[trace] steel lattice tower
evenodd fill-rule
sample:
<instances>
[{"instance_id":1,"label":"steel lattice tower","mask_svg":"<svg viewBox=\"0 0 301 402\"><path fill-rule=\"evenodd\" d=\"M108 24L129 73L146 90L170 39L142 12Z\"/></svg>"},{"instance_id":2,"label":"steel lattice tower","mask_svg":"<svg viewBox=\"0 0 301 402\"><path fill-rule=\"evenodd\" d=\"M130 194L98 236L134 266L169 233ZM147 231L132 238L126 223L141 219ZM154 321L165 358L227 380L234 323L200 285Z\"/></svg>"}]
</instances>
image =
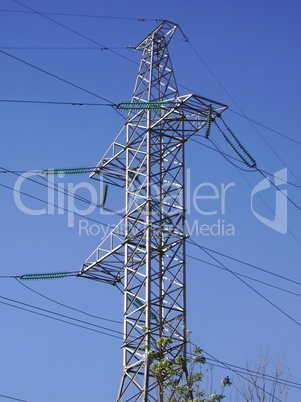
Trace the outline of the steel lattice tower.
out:
<instances>
[{"instance_id":1,"label":"steel lattice tower","mask_svg":"<svg viewBox=\"0 0 301 402\"><path fill-rule=\"evenodd\" d=\"M159 352L156 342L160 337L168 337L173 341L164 352L164 356L172 361L179 355L186 356L186 300L185 267L185 198L184 162L184 145L188 138L205 126L209 110L213 118L224 110L226 106L192 94L180 96L175 79L168 51L168 45L177 28L176 24L164 21L135 48L143 52L131 102L125 106L129 109L125 125L91 175L107 183L125 188L125 215L117 226L89 257L84 263L79 275L114 285L121 283L124 288L124 318L123 371L117 401L154 401L163 400L160 386L152 370L148 350L155 350Z\"/></svg>"}]
</instances>

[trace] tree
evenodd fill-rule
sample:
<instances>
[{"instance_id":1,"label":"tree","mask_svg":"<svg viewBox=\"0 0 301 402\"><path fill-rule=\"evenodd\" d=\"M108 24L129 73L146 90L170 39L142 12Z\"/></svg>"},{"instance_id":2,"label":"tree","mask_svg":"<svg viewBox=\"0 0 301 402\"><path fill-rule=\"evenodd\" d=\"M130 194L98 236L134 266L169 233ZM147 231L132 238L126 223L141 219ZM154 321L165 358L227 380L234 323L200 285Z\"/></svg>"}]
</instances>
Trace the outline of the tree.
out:
<instances>
[{"instance_id":1,"label":"tree","mask_svg":"<svg viewBox=\"0 0 301 402\"><path fill-rule=\"evenodd\" d=\"M166 337L162 337L157 340L154 350L148 351L148 357L152 360L151 369L160 386L161 391L160 400L171 402L207 402L220 401L225 397L224 392L225 387L232 385L228 376L221 381L221 393L212 392L208 393L201 389L201 382L204 375L202 369L206 362L203 352L200 348L196 347L187 354L191 357L185 359L183 356L179 355L172 361L167 358L166 350L172 343L172 339Z\"/></svg>"},{"instance_id":2,"label":"tree","mask_svg":"<svg viewBox=\"0 0 301 402\"><path fill-rule=\"evenodd\" d=\"M287 399L289 388L289 370L284 366L283 359L278 360L276 363L273 363L267 353L264 356L261 352L257 363L253 365L247 362L247 373L244 381L241 377L237 376L237 381L234 381L234 385L236 389L236 401L240 402L244 401L249 402L274 402L278 401L285 402L289 399ZM271 374L268 374L268 370Z\"/></svg>"}]
</instances>

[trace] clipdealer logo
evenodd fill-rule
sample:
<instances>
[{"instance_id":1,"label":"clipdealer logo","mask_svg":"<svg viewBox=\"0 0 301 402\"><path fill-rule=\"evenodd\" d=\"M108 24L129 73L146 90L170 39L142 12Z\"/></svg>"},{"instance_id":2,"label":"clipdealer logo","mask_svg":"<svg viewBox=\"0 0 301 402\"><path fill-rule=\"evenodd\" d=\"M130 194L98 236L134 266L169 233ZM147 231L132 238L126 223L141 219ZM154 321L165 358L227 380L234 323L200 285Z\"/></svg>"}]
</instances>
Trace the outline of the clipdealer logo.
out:
<instances>
[{"instance_id":1,"label":"clipdealer logo","mask_svg":"<svg viewBox=\"0 0 301 402\"><path fill-rule=\"evenodd\" d=\"M27 179L37 174L29 171L21 175L15 182L13 195L15 203L19 210L28 215L37 216L42 215L67 214L67 223L69 228L74 228L76 223L75 216L86 217L98 209L100 215L114 215L113 213L100 208L104 191L103 183L99 182L99 189L90 183L84 181L76 184L60 182L55 183L55 177L62 179L65 175L47 176L47 207L41 208L32 208L24 203L21 196L23 187ZM200 183L193 189L191 185L190 169L187 169L186 186L186 198L187 217L194 212L204 218L186 221L186 230L188 235L207 236L235 236L235 226L226 220L226 206L229 202L228 195L232 188L236 187L234 182L226 184L222 182L219 186L208 182ZM252 190L250 199L252 213L264 225L282 234L287 233L287 190L282 188L287 182L287 167L274 173L275 195L275 204L274 219L269 219L255 210L254 203L261 195L263 191L271 190L272 185L269 176L263 179ZM92 224L88 219L79 219L78 224L79 235L98 236L105 238L116 225L96 223ZM83 190L89 195L81 209L76 201L78 193ZM205 216L219 218L210 224L203 221ZM123 213L124 209L114 212ZM154 187L153 191L160 191Z\"/></svg>"},{"instance_id":2,"label":"clipdealer logo","mask_svg":"<svg viewBox=\"0 0 301 402\"><path fill-rule=\"evenodd\" d=\"M24 173L16 180L13 193L15 204L19 210L28 215L34 216L47 215L67 215L67 224L69 228L74 228L78 223L78 229L79 235L94 236L100 236L103 240L116 225L112 224L92 223L88 218L76 220L76 217L86 217L96 211L99 211L99 215L114 215L113 212L100 208L104 191L104 185L100 180L98 190L94 184L85 181L75 184L56 180L65 178L65 173L47 176L46 194L47 194L46 206L42 208L34 207L24 199L23 195L26 188L26 183L32 176L36 176L35 172L29 171ZM187 199L186 208L188 217L194 212L203 218L192 221L186 221L186 226L187 234L201 236L235 236L235 227L224 220L226 213L226 203L227 195L230 189L235 186L235 183L221 184L219 186L212 183L206 182L198 184L195 188L192 188L190 177L190 169L187 170L187 184L186 189ZM79 195L83 190L87 195L84 204L80 204L77 200ZM205 223L204 217L214 217L219 218L209 224ZM167 205L173 202L172 194L166 197L165 201ZM152 190L155 196L159 194L160 190L157 186L153 186ZM153 213L155 214L159 207L154 204ZM124 214L124 208L114 213ZM167 183L168 188L171 186Z\"/></svg>"}]
</instances>

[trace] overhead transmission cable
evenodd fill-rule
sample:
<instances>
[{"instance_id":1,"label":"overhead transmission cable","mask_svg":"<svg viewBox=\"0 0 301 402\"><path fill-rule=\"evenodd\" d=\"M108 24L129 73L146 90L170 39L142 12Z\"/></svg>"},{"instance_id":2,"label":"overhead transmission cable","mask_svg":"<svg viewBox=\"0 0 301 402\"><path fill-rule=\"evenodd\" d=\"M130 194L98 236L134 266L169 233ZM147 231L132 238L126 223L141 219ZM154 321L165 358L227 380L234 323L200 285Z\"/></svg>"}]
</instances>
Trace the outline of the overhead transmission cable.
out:
<instances>
[{"instance_id":1,"label":"overhead transmission cable","mask_svg":"<svg viewBox=\"0 0 301 402\"><path fill-rule=\"evenodd\" d=\"M49 72L26 61L15 56L0 49L0 53L1 53L10 57L20 62L46 74L63 82L69 85L87 93L93 96L108 102L108 106L116 106L116 104L103 97L81 87L67 80Z\"/></svg>"},{"instance_id":2,"label":"overhead transmission cable","mask_svg":"<svg viewBox=\"0 0 301 402\"><path fill-rule=\"evenodd\" d=\"M63 303L57 301L35 290L21 282L18 277L15 277L15 278L19 284L23 286L27 289L36 294L52 302L64 307L72 310L86 315L90 317L114 323L122 324L122 322L120 321L110 319L91 314L84 311L70 306Z\"/></svg>"},{"instance_id":3,"label":"overhead transmission cable","mask_svg":"<svg viewBox=\"0 0 301 402\"><path fill-rule=\"evenodd\" d=\"M30 100L15 100L1 99L0 102L7 103L18 103L37 104L43 104L62 105L82 106L117 106L109 103L96 103L76 102L66 102L50 101Z\"/></svg>"},{"instance_id":4,"label":"overhead transmission cable","mask_svg":"<svg viewBox=\"0 0 301 402\"><path fill-rule=\"evenodd\" d=\"M79 47L73 46L1 46L1 49L8 50L108 50L109 48L107 47L102 47L102 48L94 46L90 46L82 47L84 46ZM110 47L111 50L112 49L117 49L121 50L124 49L129 49L132 47Z\"/></svg>"},{"instance_id":5,"label":"overhead transmission cable","mask_svg":"<svg viewBox=\"0 0 301 402\"><path fill-rule=\"evenodd\" d=\"M118 336L107 333L91 328L78 324L68 321L58 318L50 316L46 314L35 311L22 307L11 304L6 302L0 301L1 304L7 305L11 307L17 308L17 309L25 311L41 316L52 319L56 321L62 322L68 324L85 329L90 331L95 332L112 337L119 339L124 339L120 336Z\"/></svg>"},{"instance_id":6,"label":"overhead transmission cable","mask_svg":"<svg viewBox=\"0 0 301 402\"><path fill-rule=\"evenodd\" d=\"M70 13L48 12L44 12L44 11L39 13L39 14L48 15L65 16L72 17L81 17L94 18L109 19L126 20L130 20L139 22L154 21L158 22L163 20L161 20L152 18L137 18L133 17L111 16L98 15L88 14L80 14ZM38 12L34 11L14 10L4 9L0 9L0 12L20 13L29 14L34 14Z\"/></svg>"},{"instance_id":7,"label":"overhead transmission cable","mask_svg":"<svg viewBox=\"0 0 301 402\"><path fill-rule=\"evenodd\" d=\"M259 280L241 273L233 271L236 274L242 277L256 282L276 289L298 297L301 297L301 294L293 292L289 290L273 285L264 281ZM187 255L187 257L206 264L217 268L223 270L227 271L226 269L220 266L201 259L193 256L191 255Z\"/></svg>"},{"instance_id":8,"label":"overhead transmission cable","mask_svg":"<svg viewBox=\"0 0 301 402\"><path fill-rule=\"evenodd\" d=\"M28 197L42 202L49 205L56 207L61 210L67 212L71 212L75 215L81 217L85 216L85 218L91 221L102 225L111 228L110 224L107 224L94 219L87 216L88 215L83 215L74 211L70 211L69 209L47 201L20 190L15 189L9 186L0 183L0 186L19 193L24 195ZM103 209L113 214L119 215L119 216L123 217L123 215L103 206L104 205L93 203L84 197L78 195L74 193L72 193L65 189L61 189L56 183L51 183L55 185L50 188L59 193L62 193L68 196L71 196L78 200ZM31 181L44 187L48 187L48 186L33 179L27 177L27 180ZM20 177L22 175L19 173L10 171L6 169L7 171L15 174ZM102 201L104 202L105 198L105 193ZM0 167L0 169L5 169L5 168ZM43 176L42 178L46 180Z\"/></svg>"},{"instance_id":9,"label":"overhead transmission cable","mask_svg":"<svg viewBox=\"0 0 301 402\"><path fill-rule=\"evenodd\" d=\"M14 2L37 14L44 18L69 31L89 41L102 47L106 47L104 45L85 35L69 27L42 13L32 8L17 0L11 0ZM109 51L131 62L131 63L138 64L129 58L111 49L111 51L109 48Z\"/></svg>"},{"instance_id":10,"label":"overhead transmission cable","mask_svg":"<svg viewBox=\"0 0 301 402\"><path fill-rule=\"evenodd\" d=\"M288 140L297 144L301 145L301 142L286 135L280 132L265 125L243 114L237 112L231 109L228 109L229 111L246 119L272 132Z\"/></svg>"},{"instance_id":11,"label":"overhead transmission cable","mask_svg":"<svg viewBox=\"0 0 301 402\"><path fill-rule=\"evenodd\" d=\"M235 365L224 362L222 362L215 358L205 357L205 363L211 366L224 369L226 368L231 371L235 374L239 376L239 374L248 375L255 375L260 378L271 382L275 382L275 376L269 375L267 373L263 373L250 369L249 367L245 368ZM297 389L301 389L301 384L289 381L280 377L277 377L277 384ZM188 355L192 357L198 357L199 355L191 352L187 352ZM265 392L263 388L260 388L260 386L254 382L253 385L257 387ZM202 350L202 353L210 355L206 351ZM249 378L243 378L249 382ZM194 345L196 344L190 342Z\"/></svg>"},{"instance_id":12,"label":"overhead transmission cable","mask_svg":"<svg viewBox=\"0 0 301 402\"><path fill-rule=\"evenodd\" d=\"M14 302L23 305L35 308L36 309L45 311L54 314L58 314L48 310L42 309L35 306L29 305L25 303L19 302L15 300L7 298L4 298L0 296L0 298ZM238 368L241 370L247 371L251 371L253 370L243 368L219 361L220 364L225 365L223 366L228 365L237 369ZM286 381L289 385L297 387L301 386L301 384L292 382L290 381ZM122 334L120 331L115 331L108 328L103 328L111 331ZM88 327L85 327L79 326L85 329L92 330ZM64 316L62 317L68 318L74 320L72 317ZM3 303L9 305L13 307L18 307L7 303ZM36 312L29 310L25 309L23 310L29 311L34 313ZM113 336L110 334L104 333L106 335ZM48 316L45 317L52 318L54 317ZM94 325L90 323L86 324L92 325ZM218 360L214 358L215 362L216 361ZM95 331L101 333L103 333L99 331ZM69 322L68 322L66 323L73 324ZM196 346L196 345L191 342L192 344ZM42 314L40 314L44 316L46 315ZM205 353L209 355L206 351ZM232 368L230 370L234 371ZM285 381L287 380L283 380L281 381ZM253 372L257 373L254 371L253 371ZM58 320L61 321L63 320ZM65 322L67 321L62 321Z\"/></svg>"},{"instance_id":13,"label":"overhead transmission cable","mask_svg":"<svg viewBox=\"0 0 301 402\"><path fill-rule=\"evenodd\" d=\"M227 255L205 247L202 247L209 251L220 255L224 257L248 266L252 268L256 269L282 279L289 281L296 284L301 285L301 282L296 281L272 272L259 267ZM64 189L59 188L55 183L50 183L55 186L50 188L55 191L64 193L65 195L74 197L79 200L87 203L90 205L99 206L98 204L92 203L87 199L83 197L79 196ZM5 169L5 171L11 173L15 174L20 177L22 175L15 171L8 170L1 166L0 169ZM26 179L42 186L47 187L46 185L30 178ZM105 208L108 211L114 213L123 217L123 215L119 214L112 210ZM102 222L93 220L95 222L105 225L107 225ZM44 200L38 199L43 202L48 202ZM66 207L65 211L70 212ZM25 193L25 195L32 196L29 194ZM15 191L13 188L9 188ZM58 207L57 205L52 205ZM42 178L47 180L44 177ZM187 241L190 242L190 239ZM60 170L62 169L57 169Z\"/></svg>"},{"instance_id":14,"label":"overhead transmission cable","mask_svg":"<svg viewBox=\"0 0 301 402\"><path fill-rule=\"evenodd\" d=\"M43 203L49 205L56 207L61 210L65 211L66 212L71 212L69 209L66 208L55 204L48 201L32 195L20 190L17 190L12 187L0 183L1 188L2 187L24 195L30 198L34 199ZM112 227L110 225L96 220L86 215L81 214L74 211L72 211L73 215L81 217L85 216L85 218L89 220L98 224L101 224L108 227Z\"/></svg>"},{"instance_id":15,"label":"overhead transmission cable","mask_svg":"<svg viewBox=\"0 0 301 402\"><path fill-rule=\"evenodd\" d=\"M202 250L206 254L219 264L240 281L248 287L259 296L272 306L296 324L301 327L301 323L299 322L269 299L261 293L258 291L252 286L233 271L228 268L227 266L222 263L216 258L210 254L207 250L193 240L191 239L188 241L193 244Z\"/></svg>"},{"instance_id":16,"label":"overhead transmission cable","mask_svg":"<svg viewBox=\"0 0 301 402\"><path fill-rule=\"evenodd\" d=\"M275 276L276 277L295 283L301 285L301 283L290 279L285 277L271 272L255 266L253 265L234 258L217 252L213 250L207 249L218 254L222 255L227 258L229 258L240 263L247 265L253 268L257 269ZM271 284L265 283L267 282L260 281L254 278L247 277L247 279L250 279L255 281L260 282L268 286L270 286L283 291L299 296L298 294L287 290L282 288L277 287ZM101 222L93 220L93 221L103 225L110 226ZM247 276L237 273L236 274L238 275L246 277ZM36 182L40 185L42 183ZM226 268L219 267L219 268L224 269ZM109 212L115 212L113 211L109 210L111 211ZM89 202L88 200L85 201ZM92 219L91 218L87 218L90 219ZM76 214L79 215L81 214ZM12 276L7 276L10 277Z\"/></svg>"},{"instance_id":17,"label":"overhead transmission cable","mask_svg":"<svg viewBox=\"0 0 301 402\"><path fill-rule=\"evenodd\" d=\"M258 270L276 277L301 286L301 282L292 279L275 273L275 272L270 271L249 263L236 258L217 251L204 246L200 246L204 249L215 254L219 255L223 257L239 263L247 266L254 269ZM186 241L192 244L195 245L193 241L190 239Z\"/></svg>"},{"instance_id":18,"label":"overhead transmission cable","mask_svg":"<svg viewBox=\"0 0 301 402\"><path fill-rule=\"evenodd\" d=\"M28 401L21 399L5 395L1 394L0 393L0 397L7 399L8 399L16 401L24 402L28 402Z\"/></svg>"},{"instance_id":19,"label":"overhead transmission cable","mask_svg":"<svg viewBox=\"0 0 301 402\"><path fill-rule=\"evenodd\" d=\"M30 310L26 310L37 314L45 315L43 314L45 313L52 314L61 318L57 318L49 316L46 317L56 319L60 321L63 319L69 319L76 322L76 323L80 323L80 324L76 324L64 320L64 322L66 322L70 324L78 326L82 326L81 324L84 324L84 328L87 329L91 329L85 325L89 325L95 328L97 328L97 333L98 331L99 333L98 328L101 329L112 332L112 333L117 334L123 335L122 331L115 330L92 323L71 317L63 314L57 313L53 311L34 306L29 304L12 299L2 296L0 296L0 299L5 300L5 302L1 301L0 302L0 303L7 304L6 302L12 302L22 306L35 309L43 313L38 313L34 311ZM112 336L116 337L120 339L124 339L119 336L101 332L103 334ZM20 307L16 306L9 304L11 306L19 308Z\"/></svg>"},{"instance_id":20,"label":"overhead transmission cable","mask_svg":"<svg viewBox=\"0 0 301 402\"><path fill-rule=\"evenodd\" d=\"M264 378L268 381L274 382L275 380L275 376L264 373L251 369L247 366L246 368L228 363L220 362L220 366L216 366L222 368L225 368L224 363L228 366L232 367L236 370L241 370L241 373L246 374L254 374L260 377ZM280 377L277 377L277 384L279 380L279 385L283 385L298 389L301 389L301 383L294 382ZM216 365L216 360L218 359L210 358L206 358L206 362L215 362L214 366L215 365ZM208 353L204 351L202 351L206 354ZM191 354L191 355L196 356L195 354ZM213 363L208 363L211 364Z\"/></svg>"}]
</instances>

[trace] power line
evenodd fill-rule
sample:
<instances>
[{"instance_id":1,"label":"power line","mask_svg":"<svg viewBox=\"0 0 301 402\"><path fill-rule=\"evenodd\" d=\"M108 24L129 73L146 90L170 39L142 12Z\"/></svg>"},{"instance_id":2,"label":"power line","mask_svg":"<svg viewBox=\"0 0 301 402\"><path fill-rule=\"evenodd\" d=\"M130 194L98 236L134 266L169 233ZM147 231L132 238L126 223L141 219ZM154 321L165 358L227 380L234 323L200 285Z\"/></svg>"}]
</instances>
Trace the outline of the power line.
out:
<instances>
[{"instance_id":1,"label":"power line","mask_svg":"<svg viewBox=\"0 0 301 402\"><path fill-rule=\"evenodd\" d=\"M37 70L44 73L45 74L57 79L71 86L87 93L98 98L103 100L107 102L113 106L116 104L112 102L107 99L81 87L77 85L72 83L69 81L49 72L30 63L11 54L4 51L0 49L1 53L14 59Z\"/></svg>"},{"instance_id":2,"label":"power line","mask_svg":"<svg viewBox=\"0 0 301 402\"><path fill-rule=\"evenodd\" d=\"M44 314L38 314L50 318L55 319L59 321L65 322L69 324L74 325L81 327L85 329L92 330L92 331L101 333L109 336L113 336L113 335L105 333L104 333L101 331L96 331L93 329L72 323L68 322L64 320L53 318L55 317L48 316ZM228 256L224 255L225 257L230 258L243 263L247 265L252 266L252 265L241 261ZM39 313L26 309L22 309L33 313L37 314ZM13 307L19 308L21 307L14 306L7 303L1 302L2 303L9 305ZM298 282L290 280L290 279L283 277L282 278L293 282L298 283ZM281 277L280 275L275 274L273 275ZM225 267L225 269L229 271L230 270ZM262 270L258 267L255 268ZM211 251L215 252L214 250ZM115 336L114 336L115 338L117 337ZM222 253L217 253L220 254ZM257 290L256 292L258 293ZM255 267L254 265L253 267ZM264 271L266 271L265 269ZM271 274L273 274L272 272Z\"/></svg>"},{"instance_id":3,"label":"power line","mask_svg":"<svg viewBox=\"0 0 301 402\"><path fill-rule=\"evenodd\" d=\"M48 20L65 29L89 41L102 47L106 47L104 45L85 35L84 35L77 31L53 19L46 15L41 13L17 0L11 0L18 4L39 15ZM111 49L109 49L111 52L131 62L131 63L138 64L129 58Z\"/></svg>"},{"instance_id":4,"label":"power line","mask_svg":"<svg viewBox=\"0 0 301 402\"><path fill-rule=\"evenodd\" d=\"M292 381L277 377L264 373L259 372L255 370L253 370L248 367L245 368L225 362L223 362L217 363L217 359L215 358L211 358L205 357L206 361L205 363L207 363L212 366L225 369L225 365L235 369L235 371L233 370L235 374L240 373L246 375L250 374L254 374L265 379L265 380L273 382L277 381L277 384L282 385L293 388L300 389L301 389L301 383L292 382ZM198 357L199 355L195 353L187 352L187 354L193 357ZM203 353L210 355L207 352L201 349ZM191 342L194 346L195 346L195 344Z\"/></svg>"},{"instance_id":5,"label":"power line","mask_svg":"<svg viewBox=\"0 0 301 402\"><path fill-rule=\"evenodd\" d=\"M232 271L236 274L247 279L257 282L276 289L279 290L283 291L296 296L301 297L301 294L293 292L288 290L271 284L245 275L238 272ZM204 263L211 266L215 267L219 269L227 271L226 269L220 266L201 259L190 255L187 255L187 257L191 258Z\"/></svg>"},{"instance_id":6,"label":"power line","mask_svg":"<svg viewBox=\"0 0 301 402\"><path fill-rule=\"evenodd\" d=\"M202 350L206 355L210 356L213 361L217 362L223 366L225 368L233 372L238 376L242 378L246 381L248 381L249 380L245 377L239 372L226 363L222 362L204 350ZM251 379L249 381L257 388L263 391L267 394L273 397L277 400L281 402L282 401L275 396L271 394L266 390L262 388ZM192 341L191 344L197 347Z\"/></svg>"},{"instance_id":7,"label":"power line","mask_svg":"<svg viewBox=\"0 0 301 402\"><path fill-rule=\"evenodd\" d=\"M126 50L124 49L130 50L134 48L130 46L106 47L101 47L97 46L91 47L83 47L59 46L61 47L55 46L50 46L46 47L40 46L2 46L1 49L10 50L102 50L100 51L107 50ZM278 131L243 114L237 112L229 108L228 110L233 113L242 117L249 121L254 123L282 137L288 140L297 144L301 145L301 142L286 135ZM104 106L101 104L74 103L76 104L85 105L99 105ZM46 102L34 101L34 103L55 103L53 102ZM0 102L14 102L7 100L0 100ZM59 104L66 104L63 102L56 102ZM27 102L25 101L14 101L17 102ZM179 86L184 87L180 83Z\"/></svg>"},{"instance_id":8,"label":"power line","mask_svg":"<svg viewBox=\"0 0 301 402\"><path fill-rule=\"evenodd\" d=\"M64 320L54 317L41 313L28 309L18 306L11 304L6 302L0 301L0 303L12 307L25 311L41 316L52 319L56 321L62 322L65 323L78 327L94 332L95 332L112 337L119 339L124 339L121 337L117 336L101 331L81 325Z\"/></svg>"},{"instance_id":9,"label":"power line","mask_svg":"<svg viewBox=\"0 0 301 402\"><path fill-rule=\"evenodd\" d=\"M188 241L201 249L208 255L217 262L229 272L237 278L256 293L274 307L287 317L298 325L301 326L301 324L283 310L274 303L269 300L268 298L263 295L250 285L242 279L235 273L228 268L209 253L206 248L198 244L193 240ZM21 192L21 193L33 198L40 200L38 201L47 202L36 197L30 195L23 192ZM1 186L13 190L11 187L1 184L0 185ZM89 218L87 218L94 221L98 223L101 223ZM79 214L74 212L75 215L81 215ZM245 265L251 265L249 264L245 263L247 264ZM110 225L105 225L108 226Z\"/></svg>"},{"instance_id":10,"label":"power line","mask_svg":"<svg viewBox=\"0 0 301 402\"><path fill-rule=\"evenodd\" d=\"M201 249L209 256L223 267L230 273L238 279L257 294L258 295L288 318L296 324L301 327L301 323L300 323L287 313L270 300L261 293L258 291L244 280L238 275L227 267L217 259L213 256L199 244L192 240L190 241L196 246Z\"/></svg>"},{"instance_id":11,"label":"power line","mask_svg":"<svg viewBox=\"0 0 301 402\"><path fill-rule=\"evenodd\" d=\"M283 226L285 226L287 231L290 233L297 242L300 246L301 244L301 242L300 241L291 230L287 227L286 223L281 220L278 215L275 215L275 216ZM231 163L237 170L238 172L252 189L253 187L246 177L242 174L241 170L244 170L235 165L236 164ZM261 195L262 194L258 194L258 195L261 200L267 207L273 214L274 212L270 206L264 199ZM289 198L287 194L286 194L281 191L285 198L290 201L298 210L300 208ZM217 149L219 149L218 146Z\"/></svg>"},{"instance_id":12,"label":"power line","mask_svg":"<svg viewBox=\"0 0 301 402\"><path fill-rule=\"evenodd\" d=\"M78 17L97 18L110 19L127 20L131 20L139 22L153 21L158 22L164 20L149 18L138 18L132 17L110 16L97 15L89 14L81 14L69 13L49 12L39 12L39 14L48 15L66 16L71 17ZM34 11L12 10L4 9L0 9L0 12L18 13L29 14L34 14L38 12Z\"/></svg>"},{"instance_id":13,"label":"power line","mask_svg":"<svg viewBox=\"0 0 301 402\"><path fill-rule=\"evenodd\" d=\"M214 358L213 361L217 361L225 367L229 368L237 374L240 372L236 369L243 370L244 375L250 372L257 374L262 375L262 374L248 368L245 368L237 366L227 363L221 362ZM278 382L284 385L287 385L296 388L300 388L301 384L294 382L278 378ZM272 378L270 380L273 380L273 377L265 374L267 380L269 380L270 379L268 377ZM2 303L12 307L16 307L19 308L19 307L12 305L8 303ZM21 308L22 310L29 311L33 313L36 313L33 311ZM49 318L54 318L43 314L40 314ZM90 328L80 326L80 327L91 330ZM16 301L11 299L7 299L11 301L18 302ZM69 322L63 321L64 322L71 324L73 324ZM232 368L233 367L237 370L233 370ZM37 308L34 306L30 306L35 308ZM112 336L109 334L105 334L110 336ZM191 354L195 356L197 355L195 354ZM206 351L205 353L209 355ZM95 332L99 332L101 331L97 331ZM63 320L58 320L61 321ZM226 367L229 366L231 367Z\"/></svg>"},{"instance_id":14,"label":"power line","mask_svg":"<svg viewBox=\"0 0 301 402\"><path fill-rule=\"evenodd\" d=\"M266 171L262 169L260 169L260 171L265 173L271 176L274 176L274 178L284 182L284 184L288 184L300 189L301 189L301 186L300 186L295 183L293 183L289 181L285 180L285 181L281 178L276 176L276 175Z\"/></svg>"},{"instance_id":15,"label":"power line","mask_svg":"<svg viewBox=\"0 0 301 402\"><path fill-rule=\"evenodd\" d=\"M38 314L44 315L44 313L50 313L51 314L67 319L75 321L81 324L77 324L72 323L68 321L63 320L63 322L66 322L70 324L78 326L78 325L86 329L90 329L91 328L85 326L79 325L82 324L89 325L93 327L98 328L118 334L124 335L121 331L115 330L85 321L78 319L62 314L54 312L50 310L41 308L39 307L8 298L4 297L5 296L0 296L0 299L15 303L20 305L38 310L43 312L43 313L39 313L31 310L26 309L24 310L29 311ZM114 335L102 332L101 332L97 330L97 332L116 337L120 339L124 339L119 336L118 337ZM62 319L61 318L57 318L46 315L49 318L58 319L56 320L62 321ZM9 305L14 307L21 308L20 307L9 304ZM6 302L0 301L0 303L7 304Z\"/></svg>"},{"instance_id":16,"label":"power line","mask_svg":"<svg viewBox=\"0 0 301 402\"><path fill-rule=\"evenodd\" d=\"M189 239L187 241L192 244L197 246L200 247L205 250L219 255L239 263L250 267L256 269L274 276L287 281L297 284L297 285L301 285L301 282L299 282L294 280L275 273L259 267L253 264L248 263L239 259L235 258L220 252L214 250L207 247L201 246L196 243L193 240Z\"/></svg>"},{"instance_id":17,"label":"power line","mask_svg":"<svg viewBox=\"0 0 301 402\"><path fill-rule=\"evenodd\" d=\"M245 172L254 172L257 170L249 169L245 169L240 166L238 166L228 159L229 158L241 163L244 164L244 162L238 158L232 157L229 155L221 151L217 146L212 139L208 138L208 139L215 147L215 149L211 147L207 146L209 148L221 154L227 161L228 162L235 167ZM192 138L191 139L191 140L201 145L206 145Z\"/></svg>"},{"instance_id":18,"label":"power line","mask_svg":"<svg viewBox=\"0 0 301 402\"><path fill-rule=\"evenodd\" d=\"M39 104L44 104L63 105L82 106L109 106L113 107L118 105L107 103L95 103L75 102L64 102L52 101L24 100L7 100L1 99L0 102L7 103L20 103Z\"/></svg>"},{"instance_id":19,"label":"power line","mask_svg":"<svg viewBox=\"0 0 301 402\"><path fill-rule=\"evenodd\" d=\"M123 217L123 214L119 213L108 208L92 202L86 198L78 195L69 191L65 189L61 189L56 183L52 182L50 183L54 186L49 187L49 183L46 178L40 175L41 171L34 172L42 179L47 182L47 185L39 182L31 178L27 177L26 179L32 182L40 185L44 187L52 189L57 192L64 194L85 203L102 209L113 214ZM9 170L3 167L0 167L3 171L1 173L10 173L21 177L22 173L26 173L26 171L15 171ZM49 205L52 205L63 210L67 212L71 212L66 208L60 207L57 205L49 203ZM96 167L85 167L85 173L89 171L93 171ZM110 225L100 222L90 218L86 218L95 222L109 227ZM23 192L23 194L29 197L34 198L30 194ZM7 186L7 188L11 189L18 192L22 194L22 192L11 188L11 187ZM47 201L40 199L39 200L45 203L48 203ZM81 214L75 214L81 216ZM62 173L64 170L62 168Z\"/></svg>"},{"instance_id":20,"label":"power line","mask_svg":"<svg viewBox=\"0 0 301 402\"><path fill-rule=\"evenodd\" d=\"M44 203L58 208L66 212L72 212L66 208L59 206L53 203L47 201L40 198L27 193L20 190L17 190L9 186L0 183L1 188L2 187L24 195L30 198L40 201ZM74 212L74 215L82 217L85 216L85 218L91 221L105 226L110 227L110 225L96 220L85 215L80 214L76 212L72 211L73 214Z\"/></svg>"},{"instance_id":21,"label":"power line","mask_svg":"<svg viewBox=\"0 0 301 402\"><path fill-rule=\"evenodd\" d=\"M135 49L131 46L122 46L114 47L84 46L1 46L0 48L6 50L96 50L100 51L109 50L133 50Z\"/></svg>"},{"instance_id":22,"label":"power line","mask_svg":"<svg viewBox=\"0 0 301 402\"><path fill-rule=\"evenodd\" d=\"M288 140L297 144L301 145L301 142L294 139L280 132L265 125L259 122L254 120L243 114L237 112L231 109L227 109L230 111L235 114L240 116L270 131Z\"/></svg>"},{"instance_id":23,"label":"power line","mask_svg":"<svg viewBox=\"0 0 301 402\"><path fill-rule=\"evenodd\" d=\"M84 311L67 305L57 301L47 296L46 296L39 292L33 289L21 282L18 278L19 277L15 277L15 278L19 284L23 286L32 292L52 302L64 307L78 312L97 319L106 321L114 323L122 324L122 322L98 316L88 313Z\"/></svg>"},{"instance_id":24,"label":"power line","mask_svg":"<svg viewBox=\"0 0 301 402\"><path fill-rule=\"evenodd\" d=\"M251 373L265 378L269 381L275 381L275 376L269 375L265 373L261 373L255 370L253 370L248 367L244 368L239 366L228 363L221 362L220 364L227 364L227 366L233 367L233 368L241 370L245 374ZM284 385L289 386L293 388L301 389L301 383L294 382L278 377L277 378L277 383ZM210 358L206 358L206 362L207 360L216 362L216 359ZM208 353L204 351L204 353L206 353L207 354Z\"/></svg>"},{"instance_id":25,"label":"power line","mask_svg":"<svg viewBox=\"0 0 301 402\"><path fill-rule=\"evenodd\" d=\"M4 398L13 400L23 402L28 402L28 401L21 399L16 398L9 396L1 394L0 393L0 397L3 397Z\"/></svg>"}]
</instances>

